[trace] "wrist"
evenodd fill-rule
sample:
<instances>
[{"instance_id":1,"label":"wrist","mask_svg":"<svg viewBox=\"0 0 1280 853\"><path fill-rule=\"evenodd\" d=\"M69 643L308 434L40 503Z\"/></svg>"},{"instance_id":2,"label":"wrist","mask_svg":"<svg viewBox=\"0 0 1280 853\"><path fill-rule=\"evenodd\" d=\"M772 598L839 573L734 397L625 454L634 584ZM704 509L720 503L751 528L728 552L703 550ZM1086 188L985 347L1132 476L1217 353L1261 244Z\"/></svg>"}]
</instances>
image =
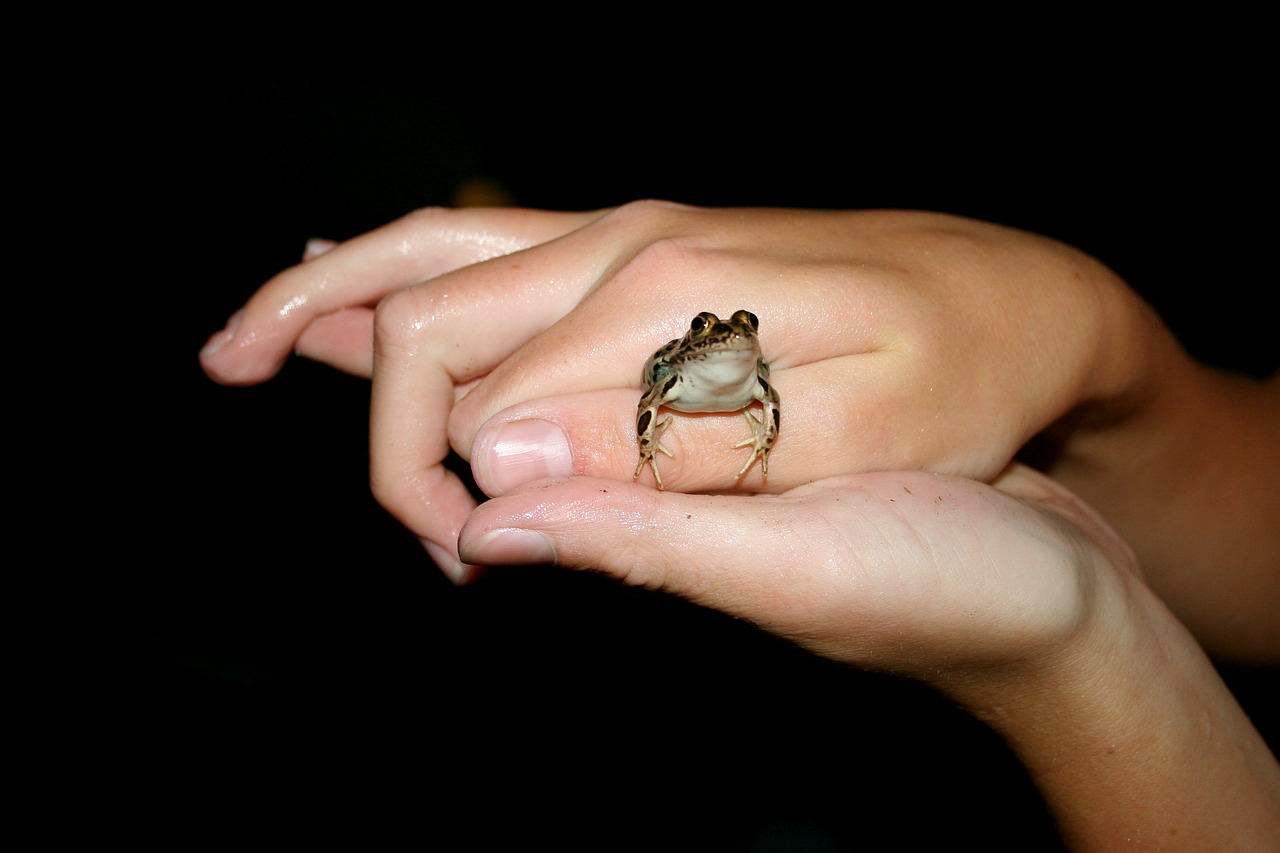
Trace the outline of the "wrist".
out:
<instances>
[{"instance_id":1,"label":"wrist","mask_svg":"<svg viewBox=\"0 0 1280 853\"><path fill-rule=\"evenodd\" d=\"M1163 609L1153 596L1145 606L1139 606L1132 593L1143 586L1139 580L1108 570L1080 580L1081 597L1074 608L1078 616L1070 627L1046 632L1034 642L1024 644L1022 654L991 665L949 672L936 687L1005 736L1016 739L1020 731L1033 729L1036 718L1060 718L1069 711L1099 720L1126 707L1124 701L1114 701L1113 676L1122 673L1132 674L1136 668L1157 668L1162 654L1151 642L1152 630L1143 627L1153 618L1148 609ZM1081 699L1088 700L1078 707L1070 708ZM1071 699L1066 708L1061 704L1064 698Z\"/></svg>"},{"instance_id":2,"label":"wrist","mask_svg":"<svg viewBox=\"0 0 1280 853\"><path fill-rule=\"evenodd\" d=\"M1068 445L1068 452L1074 447L1072 439L1081 435L1133 422L1161 403L1171 386L1176 389L1179 375L1194 366L1155 311L1144 301L1114 272L1099 263L1098 268L1089 278L1093 283L1094 323L1093 357L1085 360L1081 386L1073 404L1059 423L1054 425Z\"/></svg>"},{"instance_id":3,"label":"wrist","mask_svg":"<svg viewBox=\"0 0 1280 853\"><path fill-rule=\"evenodd\" d=\"M1072 850L1113 849L1121 840L1142 841L1160 850L1173 841L1172 849L1260 849L1251 845L1280 833L1280 767L1190 634L1140 580L1126 579L1126 595L1109 601L1110 615L1062 645L1007 671L970 678L943 688L965 708L992 727L1010 745L1036 781Z\"/></svg>"},{"instance_id":4,"label":"wrist","mask_svg":"<svg viewBox=\"0 0 1280 853\"><path fill-rule=\"evenodd\" d=\"M1086 471L1104 470L1116 455L1124 455L1123 443L1142 440L1139 435L1178 383L1177 376L1190 362L1154 311L1118 275L1096 259L1070 247L1064 247L1058 278L1073 295L1072 304L1060 308L1073 316L1072 328L1078 329L1071 351L1057 356L1073 370L1044 411L1050 420L1041 424L1017 455L1020 460L1057 478L1063 465L1074 465ZM1045 353L1046 359L1055 356L1051 350ZM1082 495L1092 503L1092 494Z\"/></svg>"},{"instance_id":5,"label":"wrist","mask_svg":"<svg viewBox=\"0 0 1280 853\"><path fill-rule=\"evenodd\" d=\"M1280 576L1274 571L1280 556L1280 506L1273 499L1273 473L1280 464L1280 446L1274 439L1280 423L1280 381L1264 382L1224 373L1194 362L1162 328L1150 333L1127 382L1113 397L1071 413L1031 444L1022 459L1052 477L1097 509L1133 548L1150 585L1213 655L1226 659L1272 661L1280 655L1280 633L1274 615L1280 603Z\"/></svg>"}]
</instances>

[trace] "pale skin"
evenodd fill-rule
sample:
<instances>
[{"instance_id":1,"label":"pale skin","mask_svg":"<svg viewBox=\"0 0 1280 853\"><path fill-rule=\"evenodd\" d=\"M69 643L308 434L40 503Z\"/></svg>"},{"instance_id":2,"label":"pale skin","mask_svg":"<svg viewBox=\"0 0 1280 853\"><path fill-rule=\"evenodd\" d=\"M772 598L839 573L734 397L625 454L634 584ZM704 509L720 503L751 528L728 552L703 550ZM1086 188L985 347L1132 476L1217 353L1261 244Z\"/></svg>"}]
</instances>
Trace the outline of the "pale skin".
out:
<instances>
[{"instance_id":1,"label":"pale skin","mask_svg":"<svg viewBox=\"0 0 1280 853\"><path fill-rule=\"evenodd\" d=\"M1073 849L1196 849L1256 849L1280 838L1280 769L1201 651L1254 661L1280 659L1280 510L1269 489L1280 462L1280 384L1227 377L1190 361L1156 318L1112 272L1077 250L1023 232L953 217L917 213L699 209L650 201L587 214L508 209L424 210L343 244L313 243L306 261L269 281L201 354L209 375L230 385L264 381L293 351L372 379L372 489L454 580L467 582L486 564L552 562L658 588L747 619L825 657L930 681L1005 736L1034 776ZM746 306L760 316L762 345L787 414L764 480L758 468L736 484L740 415L687 417L664 439L676 453L662 468L667 492L633 481L640 366L655 347L683 333L690 316ZM1061 450L1043 475L1009 461L1029 439L1046 432ZM477 484L493 498L479 507L442 463L451 450L470 462ZM730 530L745 546L731 555L700 546L709 530Z\"/></svg>"}]
</instances>

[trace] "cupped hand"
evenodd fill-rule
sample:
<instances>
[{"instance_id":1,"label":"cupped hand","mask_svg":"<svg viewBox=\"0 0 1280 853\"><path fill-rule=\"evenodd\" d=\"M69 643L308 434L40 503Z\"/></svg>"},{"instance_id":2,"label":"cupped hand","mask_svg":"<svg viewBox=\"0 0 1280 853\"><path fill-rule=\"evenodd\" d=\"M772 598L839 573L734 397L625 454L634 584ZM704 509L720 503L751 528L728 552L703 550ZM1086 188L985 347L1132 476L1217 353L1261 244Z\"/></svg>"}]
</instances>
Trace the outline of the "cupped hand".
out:
<instances>
[{"instance_id":1,"label":"cupped hand","mask_svg":"<svg viewBox=\"0 0 1280 853\"><path fill-rule=\"evenodd\" d=\"M460 540L462 558L485 564L551 564L602 573L629 584L664 591L744 619L832 660L936 680L1039 658L1099 632L1129 580L1139 577L1132 552L1093 511L1051 479L1015 462L990 484L926 472L879 472L838 476L773 495L693 495L665 492L608 479L578 478L539 481L482 504L463 528Z\"/></svg>"},{"instance_id":2,"label":"cupped hand","mask_svg":"<svg viewBox=\"0 0 1280 853\"><path fill-rule=\"evenodd\" d=\"M759 315L761 343L781 398L782 428L764 480L759 465L737 480L746 425L737 415L678 416L662 438L674 458L661 460L667 489L779 491L851 471L922 469L982 479L994 477L1026 440L1082 400L1108 394L1124 347L1102 346L1119 280L1089 257L1050 240L994 225L938 214L693 208L662 202L639 202L608 211L575 214L506 209L425 210L323 252L269 281L201 353L206 372L221 383L252 383L269 378L292 350L373 379L373 491L459 581L472 575L457 559L455 536L476 502L443 463L451 448L470 462L480 488L495 496L537 477L567 473L631 480L637 458L635 419L641 367L650 352L683 333L700 310L726 315L742 307Z\"/></svg>"}]
</instances>

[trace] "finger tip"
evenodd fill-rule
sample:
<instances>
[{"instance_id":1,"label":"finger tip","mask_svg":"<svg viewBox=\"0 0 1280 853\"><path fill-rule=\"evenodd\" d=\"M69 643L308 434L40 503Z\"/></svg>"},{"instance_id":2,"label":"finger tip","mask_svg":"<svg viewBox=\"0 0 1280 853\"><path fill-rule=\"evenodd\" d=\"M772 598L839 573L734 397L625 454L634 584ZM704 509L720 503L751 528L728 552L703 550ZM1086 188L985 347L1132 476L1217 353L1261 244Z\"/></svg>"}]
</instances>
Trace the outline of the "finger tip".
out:
<instances>
[{"instance_id":1,"label":"finger tip","mask_svg":"<svg viewBox=\"0 0 1280 853\"><path fill-rule=\"evenodd\" d=\"M202 363L208 360L213 360L230 342L234 337L234 332L231 328L227 327L211 335L199 352L199 357Z\"/></svg>"},{"instance_id":2,"label":"finger tip","mask_svg":"<svg viewBox=\"0 0 1280 853\"><path fill-rule=\"evenodd\" d=\"M201 355L215 355L223 349L236 335L243 320L245 312L244 308L240 308L230 315L222 329L211 336L201 351Z\"/></svg>"},{"instance_id":3,"label":"finger tip","mask_svg":"<svg viewBox=\"0 0 1280 853\"><path fill-rule=\"evenodd\" d=\"M421 544L431 558L450 581L459 586L467 585L477 580L484 572L484 567L462 562L455 553L423 538Z\"/></svg>"},{"instance_id":4,"label":"finger tip","mask_svg":"<svg viewBox=\"0 0 1280 853\"><path fill-rule=\"evenodd\" d=\"M199 357L201 367L207 376L216 383L227 386L246 386L258 384L269 379L277 373L283 362L267 365L239 363L235 360L215 353L207 355L202 351Z\"/></svg>"},{"instance_id":5,"label":"finger tip","mask_svg":"<svg viewBox=\"0 0 1280 853\"><path fill-rule=\"evenodd\" d=\"M472 470L477 484L489 496L503 495L527 483L544 479L571 476L574 468L573 452L564 429L556 421L526 416L508 421L495 417L483 424L475 439L472 457Z\"/></svg>"},{"instance_id":6,"label":"finger tip","mask_svg":"<svg viewBox=\"0 0 1280 853\"><path fill-rule=\"evenodd\" d=\"M209 377L220 384L229 385L244 385L259 381L261 377L246 372L244 363L233 355L244 346L238 339L244 315L244 308L231 315L224 327L210 336L198 354L198 359L203 369Z\"/></svg>"},{"instance_id":7,"label":"finger tip","mask_svg":"<svg viewBox=\"0 0 1280 853\"><path fill-rule=\"evenodd\" d=\"M288 339L278 334L265 333L254 324L242 322L243 311L238 311L228 322L225 328L211 335L197 355L203 371L216 383L233 386L243 386L261 383L276 375L293 352L287 345Z\"/></svg>"}]
</instances>

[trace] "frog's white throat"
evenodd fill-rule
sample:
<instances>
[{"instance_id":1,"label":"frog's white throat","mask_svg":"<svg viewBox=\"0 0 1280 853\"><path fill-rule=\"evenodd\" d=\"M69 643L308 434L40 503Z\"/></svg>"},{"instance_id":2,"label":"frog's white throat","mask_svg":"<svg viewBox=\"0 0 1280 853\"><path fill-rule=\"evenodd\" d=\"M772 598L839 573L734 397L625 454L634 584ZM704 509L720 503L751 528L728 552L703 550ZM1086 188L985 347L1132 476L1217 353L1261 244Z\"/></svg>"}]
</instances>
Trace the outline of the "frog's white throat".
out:
<instances>
[{"instance_id":1,"label":"frog's white throat","mask_svg":"<svg viewBox=\"0 0 1280 853\"><path fill-rule=\"evenodd\" d=\"M715 412L740 410L754 400L757 381L758 355L753 349L719 351L705 358L692 358L681 366L680 401L671 403L671 407L685 412Z\"/></svg>"}]
</instances>

